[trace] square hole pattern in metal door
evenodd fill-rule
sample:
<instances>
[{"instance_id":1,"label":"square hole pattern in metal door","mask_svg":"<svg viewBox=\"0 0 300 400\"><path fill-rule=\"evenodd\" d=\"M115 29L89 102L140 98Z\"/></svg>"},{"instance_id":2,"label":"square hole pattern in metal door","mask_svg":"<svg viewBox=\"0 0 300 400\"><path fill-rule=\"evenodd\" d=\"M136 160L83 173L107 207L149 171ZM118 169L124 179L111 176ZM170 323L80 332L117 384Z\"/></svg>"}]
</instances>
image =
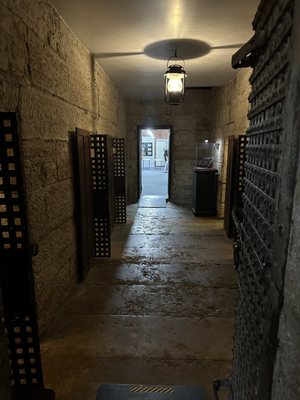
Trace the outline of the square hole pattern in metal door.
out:
<instances>
[{"instance_id":1,"label":"square hole pattern in metal door","mask_svg":"<svg viewBox=\"0 0 300 400\"><path fill-rule=\"evenodd\" d=\"M12 373L12 384L15 386L20 386L24 385L28 386L37 385L41 385L43 382L40 354L39 341L37 334L36 321L29 315L27 316L20 316L13 318L4 318L4 323L7 335L10 339L10 353Z\"/></svg>"},{"instance_id":2,"label":"square hole pattern in metal door","mask_svg":"<svg viewBox=\"0 0 300 400\"><path fill-rule=\"evenodd\" d=\"M3 320L8 339L11 367L12 384L17 386L43 385L38 332L35 308L33 301L34 297L31 264L31 259L28 255L29 249L25 203L17 121L16 113L0 113L0 237L1 283L3 296L4 314Z\"/></svg>"},{"instance_id":3,"label":"square hole pattern in metal door","mask_svg":"<svg viewBox=\"0 0 300 400\"><path fill-rule=\"evenodd\" d=\"M119 195L115 195L115 223L118 224L122 224L126 223L126 200L125 196Z\"/></svg>"},{"instance_id":4,"label":"square hole pattern in metal door","mask_svg":"<svg viewBox=\"0 0 300 400\"><path fill-rule=\"evenodd\" d=\"M286 92L289 76L289 60L290 38L292 23L292 1L281 0L274 3L270 13L265 13L263 7L270 7L267 1L263 2L255 19L254 25L256 32L262 29L267 33L267 39L251 75L250 80L252 90L249 97L250 105L249 117L250 125L247 131L246 158L244 165L242 189L243 217L238 230L240 245L238 272L239 276L239 297L237 313L233 368L233 388L235 400L257 400L262 399L262 385L260 381L260 377L264 368L268 368L262 360L262 349L267 349L271 354L274 349L269 349L265 334L265 322L268 316L266 308L268 291L270 284L270 273L273 266L272 244L274 235L274 215L276 217L282 149L283 128ZM271 385L271 381L264 384Z\"/></svg>"},{"instance_id":5,"label":"square hole pattern in metal door","mask_svg":"<svg viewBox=\"0 0 300 400\"><path fill-rule=\"evenodd\" d=\"M241 135L238 140L238 144L237 165L237 186L236 201L236 205L237 207L241 207L242 203L242 195L244 188L245 163L246 157L246 152L247 136L245 135Z\"/></svg>"},{"instance_id":6,"label":"square hole pattern in metal door","mask_svg":"<svg viewBox=\"0 0 300 400\"><path fill-rule=\"evenodd\" d=\"M91 143L91 150L92 172L92 182L94 191L107 191L108 181L108 176L107 153L107 141L105 135L90 135Z\"/></svg>"},{"instance_id":7,"label":"square hole pattern in metal door","mask_svg":"<svg viewBox=\"0 0 300 400\"><path fill-rule=\"evenodd\" d=\"M113 168L115 183L115 193L114 206L115 210L114 215L114 223L119 224L126 223L126 197L125 174L125 140L121 138L114 138L113 141Z\"/></svg>"},{"instance_id":8,"label":"square hole pattern in metal door","mask_svg":"<svg viewBox=\"0 0 300 400\"><path fill-rule=\"evenodd\" d=\"M99 218L95 217L94 220L94 224L95 246L95 257L101 258L102 257L109 257L111 256L110 235L109 223L108 219L103 217Z\"/></svg>"},{"instance_id":9,"label":"square hole pattern in metal door","mask_svg":"<svg viewBox=\"0 0 300 400\"><path fill-rule=\"evenodd\" d=\"M109 200L108 164L107 143L107 135L97 135L93 134L90 136L91 142L91 152L92 174L93 195L94 201L94 255L96 258L111 257L111 252L110 235L109 208L108 204Z\"/></svg>"},{"instance_id":10,"label":"square hole pattern in metal door","mask_svg":"<svg viewBox=\"0 0 300 400\"><path fill-rule=\"evenodd\" d=\"M19 147L17 127L17 123L15 118L9 116L9 114L2 114L1 122L0 147L0 247L1 251L17 251L23 249L27 241L27 236L26 227L24 219L24 205L23 182L20 164Z\"/></svg>"}]
</instances>

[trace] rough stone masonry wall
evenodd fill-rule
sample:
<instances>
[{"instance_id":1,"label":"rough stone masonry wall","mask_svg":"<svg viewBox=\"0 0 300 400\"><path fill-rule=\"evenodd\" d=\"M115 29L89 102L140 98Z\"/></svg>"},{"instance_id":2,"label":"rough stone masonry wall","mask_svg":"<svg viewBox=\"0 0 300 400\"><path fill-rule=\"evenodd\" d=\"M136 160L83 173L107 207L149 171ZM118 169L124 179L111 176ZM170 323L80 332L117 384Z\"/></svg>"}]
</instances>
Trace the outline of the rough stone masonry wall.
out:
<instances>
[{"instance_id":1,"label":"rough stone masonry wall","mask_svg":"<svg viewBox=\"0 0 300 400\"><path fill-rule=\"evenodd\" d=\"M186 95L185 102L178 106L171 106L162 102L145 102L133 101L129 102L128 109L127 150L127 188L128 202L136 202L138 198L137 186L137 144L138 139L137 126L142 125L149 127L154 127L160 125L173 125L171 179L171 190L170 197L171 201L188 207L192 207L193 168L196 162L196 143L200 142L210 136L210 99L211 89L200 89L198 90L187 90Z\"/></svg>"},{"instance_id":2,"label":"rough stone masonry wall","mask_svg":"<svg viewBox=\"0 0 300 400\"><path fill-rule=\"evenodd\" d=\"M76 251L74 215L73 187L69 135L76 127L117 136L124 136L126 128L126 103L110 79L97 63L93 63L90 53L79 41L60 17L50 2L46 0L0 0L0 111L18 111L22 140L27 194L30 240L39 245L39 253L33 260L40 328L43 332L76 283Z\"/></svg>"},{"instance_id":3,"label":"rough stone masonry wall","mask_svg":"<svg viewBox=\"0 0 300 400\"><path fill-rule=\"evenodd\" d=\"M215 148L214 155L214 166L219 169L220 173L219 177L218 198L218 217L222 218L224 215L227 172L227 162L228 142L227 138L232 135L237 136L245 133L248 126L248 120L247 116L248 110L248 98L250 91L249 77L252 69L241 69L226 86L212 89L212 131L211 136L221 145Z\"/></svg>"}]
</instances>

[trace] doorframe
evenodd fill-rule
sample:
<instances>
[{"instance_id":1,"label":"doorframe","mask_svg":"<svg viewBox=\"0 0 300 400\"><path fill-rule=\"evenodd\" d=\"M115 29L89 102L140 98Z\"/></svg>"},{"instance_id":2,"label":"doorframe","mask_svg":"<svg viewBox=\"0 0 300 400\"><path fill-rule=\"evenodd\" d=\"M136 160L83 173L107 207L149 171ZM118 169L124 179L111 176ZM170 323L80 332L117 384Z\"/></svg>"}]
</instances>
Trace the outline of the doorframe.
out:
<instances>
[{"instance_id":1,"label":"doorframe","mask_svg":"<svg viewBox=\"0 0 300 400\"><path fill-rule=\"evenodd\" d=\"M172 164L173 156L173 125L161 125L143 124L137 126L137 202L140 199L142 191L142 181L141 164L140 160L141 148L141 130L144 129L155 130L164 129L168 129L170 133L169 136L169 154L168 177L168 196L167 200L171 199L171 186L172 168L173 162Z\"/></svg>"}]
</instances>

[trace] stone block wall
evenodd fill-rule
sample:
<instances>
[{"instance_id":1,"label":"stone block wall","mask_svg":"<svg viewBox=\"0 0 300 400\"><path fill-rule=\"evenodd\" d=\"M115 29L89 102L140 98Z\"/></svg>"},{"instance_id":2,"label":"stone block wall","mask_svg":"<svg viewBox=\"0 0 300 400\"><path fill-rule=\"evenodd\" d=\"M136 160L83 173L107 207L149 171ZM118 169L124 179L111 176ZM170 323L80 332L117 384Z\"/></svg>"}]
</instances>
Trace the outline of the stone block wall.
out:
<instances>
[{"instance_id":1,"label":"stone block wall","mask_svg":"<svg viewBox=\"0 0 300 400\"><path fill-rule=\"evenodd\" d=\"M226 85L222 87L212 88L212 134L214 138L222 138L227 136L244 134L248 126L248 120L247 116L248 110L248 97L250 93L250 88L249 79L251 72L251 68L239 70L230 82Z\"/></svg>"},{"instance_id":2,"label":"stone block wall","mask_svg":"<svg viewBox=\"0 0 300 400\"><path fill-rule=\"evenodd\" d=\"M211 89L187 90L185 102L178 106L171 106L162 102L148 102L130 101L128 108L127 151L127 175L128 179L127 186L128 202L136 202L138 198L137 177L137 152L138 136L137 127L142 125L148 127L153 127L163 125L169 125L173 127L172 135L171 186L170 200L174 202L188 207L192 207L193 168L196 162L196 143L200 142L209 137L210 133L211 117L210 113L211 103Z\"/></svg>"},{"instance_id":3,"label":"stone block wall","mask_svg":"<svg viewBox=\"0 0 300 400\"><path fill-rule=\"evenodd\" d=\"M214 152L214 166L220 170L218 193L218 218L224 218L226 184L227 166L228 136L232 135L236 136L245 134L248 124L248 120L247 116L248 110L248 97L250 93L250 87L249 80L251 69L241 69L226 86L212 89L212 98L211 135L220 145Z\"/></svg>"},{"instance_id":4,"label":"stone block wall","mask_svg":"<svg viewBox=\"0 0 300 400\"><path fill-rule=\"evenodd\" d=\"M77 282L76 268L77 256L74 218L73 179L69 134L77 127L124 138L126 131L126 101L111 80L93 59L88 51L76 37L64 22L50 2L46 0L0 0L0 111L17 111L19 118L19 126L21 135L28 209L30 241L39 245L39 253L33 260L40 329L43 333Z\"/></svg>"}]
</instances>

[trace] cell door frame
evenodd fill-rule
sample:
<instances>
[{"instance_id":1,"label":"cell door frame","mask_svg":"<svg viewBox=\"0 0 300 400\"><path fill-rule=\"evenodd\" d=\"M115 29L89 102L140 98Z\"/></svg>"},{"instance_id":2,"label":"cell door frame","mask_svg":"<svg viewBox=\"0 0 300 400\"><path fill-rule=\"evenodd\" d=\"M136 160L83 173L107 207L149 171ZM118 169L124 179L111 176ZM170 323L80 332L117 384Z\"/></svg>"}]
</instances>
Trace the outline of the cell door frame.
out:
<instances>
[{"instance_id":1,"label":"cell door frame","mask_svg":"<svg viewBox=\"0 0 300 400\"><path fill-rule=\"evenodd\" d=\"M93 245L94 241L93 224L93 217L94 213L93 208L92 175L91 150L91 132L76 127L76 131L71 133L73 157L74 179L74 184L76 207L76 220L77 230L78 252L79 255L77 269L79 281L83 282L91 266L93 255Z\"/></svg>"},{"instance_id":2,"label":"cell door frame","mask_svg":"<svg viewBox=\"0 0 300 400\"><path fill-rule=\"evenodd\" d=\"M171 188L172 190L171 183L172 172L173 146L173 125L160 125L144 124L137 126L137 201L140 199L142 191L142 180L141 157L140 159L141 151L141 130L147 129L152 130L169 129L169 154L168 177L168 199L171 198Z\"/></svg>"}]
</instances>

